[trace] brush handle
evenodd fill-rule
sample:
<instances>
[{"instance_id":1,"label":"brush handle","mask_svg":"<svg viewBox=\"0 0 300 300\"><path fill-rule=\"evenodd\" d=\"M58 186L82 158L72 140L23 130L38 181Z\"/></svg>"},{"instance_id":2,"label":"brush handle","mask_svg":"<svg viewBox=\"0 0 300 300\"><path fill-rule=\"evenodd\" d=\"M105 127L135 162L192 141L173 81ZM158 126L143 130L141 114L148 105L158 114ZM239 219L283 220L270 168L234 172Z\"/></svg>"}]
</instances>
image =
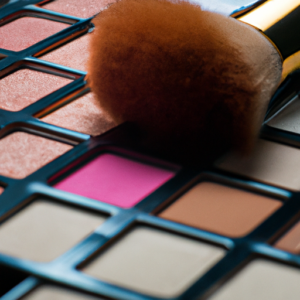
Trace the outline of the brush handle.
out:
<instances>
[{"instance_id":1,"label":"brush handle","mask_svg":"<svg viewBox=\"0 0 300 300\"><path fill-rule=\"evenodd\" d=\"M273 44L275 46L282 57L284 69L284 77L289 73L300 67L300 0L268 0L251 11L237 18L237 19L254 27L262 32Z\"/></svg>"}]
</instances>

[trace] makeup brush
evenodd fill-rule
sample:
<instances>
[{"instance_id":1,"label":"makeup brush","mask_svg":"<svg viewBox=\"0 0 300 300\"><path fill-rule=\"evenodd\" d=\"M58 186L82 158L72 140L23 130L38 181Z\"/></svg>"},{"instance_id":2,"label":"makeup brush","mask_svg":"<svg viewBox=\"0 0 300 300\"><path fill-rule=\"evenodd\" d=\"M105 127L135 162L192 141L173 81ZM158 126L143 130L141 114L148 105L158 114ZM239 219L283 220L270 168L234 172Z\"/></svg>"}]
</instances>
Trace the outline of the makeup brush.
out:
<instances>
[{"instance_id":1,"label":"makeup brush","mask_svg":"<svg viewBox=\"0 0 300 300\"><path fill-rule=\"evenodd\" d=\"M197 5L178 0L122 0L112 4L94 19L95 28L90 47L91 52L88 66L90 86L98 98L100 106L118 123L129 121L137 125L142 133L144 145L150 150L179 161L186 162L202 157L202 163L209 162L225 151L232 148L244 153L250 152L257 138L270 99L280 83L282 76L282 61L295 52L286 42L285 36L277 37L276 32L282 29L280 21L285 19L293 9L298 7L300 0L294 1L268 1L238 20L212 12L204 11ZM290 8L280 15L271 16L279 2ZM264 4L274 9L260 16L260 10L265 11ZM260 28L254 21L264 20L264 27ZM284 30L289 32L285 22Z\"/></svg>"}]
</instances>

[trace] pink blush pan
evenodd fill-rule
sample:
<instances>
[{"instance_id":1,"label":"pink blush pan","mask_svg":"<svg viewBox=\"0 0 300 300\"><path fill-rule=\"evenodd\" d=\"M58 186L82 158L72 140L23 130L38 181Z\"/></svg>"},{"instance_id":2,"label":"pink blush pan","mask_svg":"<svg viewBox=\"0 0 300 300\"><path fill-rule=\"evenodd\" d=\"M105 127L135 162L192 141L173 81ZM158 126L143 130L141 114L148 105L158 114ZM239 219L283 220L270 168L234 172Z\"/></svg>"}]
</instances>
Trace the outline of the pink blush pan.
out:
<instances>
[{"instance_id":1,"label":"pink blush pan","mask_svg":"<svg viewBox=\"0 0 300 300\"><path fill-rule=\"evenodd\" d=\"M128 208L135 205L175 175L174 172L138 162L112 154L103 154L87 164L62 181L55 185L56 188L65 191L104 202L124 208Z\"/></svg>"}]
</instances>

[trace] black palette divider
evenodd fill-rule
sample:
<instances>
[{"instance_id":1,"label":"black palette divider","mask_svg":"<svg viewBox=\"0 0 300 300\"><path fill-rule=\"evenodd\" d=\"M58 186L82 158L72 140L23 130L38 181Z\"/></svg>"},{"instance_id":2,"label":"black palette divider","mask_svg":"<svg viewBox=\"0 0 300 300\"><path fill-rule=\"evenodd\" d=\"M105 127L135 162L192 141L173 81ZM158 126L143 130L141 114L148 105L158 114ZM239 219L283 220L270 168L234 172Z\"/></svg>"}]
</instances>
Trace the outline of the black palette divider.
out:
<instances>
[{"instance_id":1,"label":"black palette divider","mask_svg":"<svg viewBox=\"0 0 300 300\"><path fill-rule=\"evenodd\" d=\"M10 1L0 8L0 20L8 20L11 15L18 16L31 15L67 23L71 26L21 52L16 52L0 49L0 78L21 68L34 68L40 71L74 79L70 84L18 112L0 110L0 134L1 138L15 131L24 131L73 145L74 148L22 180L0 176L0 184L6 189L0 197L0 221L2 222L33 201L38 195L63 203L91 210L108 216L107 220L88 237L60 257L49 263L38 263L0 254L0 264L27 273L29 277L5 295L3 299L18 299L40 285L47 283L57 284L98 296L113 299L151 300L158 299L106 283L88 276L76 269L92 255L112 240L117 241L119 237L135 226L142 225L157 228L202 241L227 249L227 255L205 274L183 294L172 300L195 299L206 299L214 290L237 272L252 259L260 257L280 262L300 268L300 257L272 247L270 243L277 239L283 228L293 220L300 219L300 194L250 180L212 168L208 170L195 169L184 167L180 168L176 166L146 155L139 152L138 139L129 125L124 124L97 137L94 137L45 123L33 117L44 109L70 94L83 89L88 89L84 72L43 61L35 57L36 53L41 53L53 45L67 39L75 34L79 35L86 33L93 27L92 18L82 19L39 8L35 4L46 1L33 0L29 1ZM202 181L212 181L281 200L284 204L280 209L267 219L251 233L241 238L231 238L162 219L155 216L155 212L161 210L168 204L195 184ZM177 171L176 176L131 209L125 209L55 189L51 184L66 176L91 159L105 152L115 153L169 169ZM300 148L300 140L299 136L264 127L262 131L263 137Z\"/></svg>"}]
</instances>

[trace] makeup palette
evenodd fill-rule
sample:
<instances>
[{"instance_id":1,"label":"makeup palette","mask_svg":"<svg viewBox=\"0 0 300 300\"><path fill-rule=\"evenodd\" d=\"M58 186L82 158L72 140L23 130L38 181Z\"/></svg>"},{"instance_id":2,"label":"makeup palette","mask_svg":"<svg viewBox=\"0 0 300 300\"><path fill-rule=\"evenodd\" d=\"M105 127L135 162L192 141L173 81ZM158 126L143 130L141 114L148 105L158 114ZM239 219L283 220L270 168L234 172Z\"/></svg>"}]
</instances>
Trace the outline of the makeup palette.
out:
<instances>
[{"instance_id":1,"label":"makeup palette","mask_svg":"<svg viewBox=\"0 0 300 300\"><path fill-rule=\"evenodd\" d=\"M92 17L100 12L111 2L106 0L54 0L0 1L0 255L0 298L6 300L65 300L72 299L156 300L161 299L184 300L200 299L219 300L298 300L300 296L299 282L300 278L300 122L299 89L300 76L297 71L288 78L273 98L256 147L250 156L228 153L205 170L195 166L186 166L154 156L141 150L140 137L130 124L115 124L99 106L87 83L87 61L90 41L94 28ZM204 7L235 15L251 9L262 1L232 0L201 1Z\"/></svg>"}]
</instances>

